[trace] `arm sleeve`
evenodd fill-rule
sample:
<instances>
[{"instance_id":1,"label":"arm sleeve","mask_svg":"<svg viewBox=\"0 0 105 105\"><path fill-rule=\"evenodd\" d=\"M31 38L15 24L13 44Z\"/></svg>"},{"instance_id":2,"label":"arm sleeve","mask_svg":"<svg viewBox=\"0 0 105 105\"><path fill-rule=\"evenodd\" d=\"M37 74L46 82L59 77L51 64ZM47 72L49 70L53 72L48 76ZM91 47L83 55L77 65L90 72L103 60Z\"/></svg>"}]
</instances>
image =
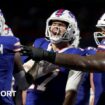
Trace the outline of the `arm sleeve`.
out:
<instances>
[{"instance_id":1,"label":"arm sleeve","mask_svg":"<svg viewBox=\"0 0 105 105\"><path fill-rule=\"evenodd\" d=\"M70 70L69 73L67 82L66 87L66 91L73 90L77 91L78 88L80 84L84 73L80 71Z\"/></svg>"}]
</instances>

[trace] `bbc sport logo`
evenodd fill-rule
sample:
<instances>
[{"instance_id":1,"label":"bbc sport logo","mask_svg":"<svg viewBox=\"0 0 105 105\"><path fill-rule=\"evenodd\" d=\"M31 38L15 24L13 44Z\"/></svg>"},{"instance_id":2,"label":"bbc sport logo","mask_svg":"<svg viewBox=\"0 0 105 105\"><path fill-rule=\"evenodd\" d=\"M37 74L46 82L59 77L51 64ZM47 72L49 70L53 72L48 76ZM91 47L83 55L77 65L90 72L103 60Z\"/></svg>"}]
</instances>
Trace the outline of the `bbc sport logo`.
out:
<instances>
[{"instance_id":1,"label":"bbc sport logo","mask_svg":"<svg viewBox=\"0 0 105 105\"><path fill-rule=\"evenodd\" d=\"M6 91L2 90L1 92L0 90L0 96L3 97L8 96L6 97L11 96L9 97L13 96L14 97L16 93L17 92L13 90L11 91Z\"/></svg>"}]
</instances>

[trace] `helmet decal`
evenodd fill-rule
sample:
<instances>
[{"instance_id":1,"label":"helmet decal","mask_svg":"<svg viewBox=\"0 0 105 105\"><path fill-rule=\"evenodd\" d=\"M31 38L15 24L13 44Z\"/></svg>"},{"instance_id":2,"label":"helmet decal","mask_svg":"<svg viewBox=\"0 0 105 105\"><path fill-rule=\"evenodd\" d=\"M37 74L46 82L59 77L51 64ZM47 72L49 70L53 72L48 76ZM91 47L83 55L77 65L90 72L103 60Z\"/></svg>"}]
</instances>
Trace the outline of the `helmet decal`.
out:
<instances>
[{"instance_id":1,"label":"helmet decal","mask_svg":"<svg viewBox=\"0 0 105 105\"><path fill-rule=\"evenodd\" d=\"M58 16L58 17L62 15L64 11L64 9L60 9L56 12L56 16Z\"/></svg>"}]
</instances>

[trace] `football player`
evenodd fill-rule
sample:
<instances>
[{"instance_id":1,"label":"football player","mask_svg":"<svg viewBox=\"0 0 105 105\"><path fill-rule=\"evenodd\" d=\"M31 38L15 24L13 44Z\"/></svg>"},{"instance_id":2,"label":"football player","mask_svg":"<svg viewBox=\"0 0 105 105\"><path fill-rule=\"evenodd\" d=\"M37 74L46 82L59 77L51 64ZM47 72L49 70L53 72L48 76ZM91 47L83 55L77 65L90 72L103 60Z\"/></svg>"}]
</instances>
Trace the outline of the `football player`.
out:
<instances>
[{"instance_id":1,"label":"football player","mask_svg":"<svg viewBox=\"0 0 105 105\"><path fill-rule=\"evenodd\" d=\"M72 105L81 105L81 104L85 105L89 105L90 101L90 87L91 89L90 84L91 86L90 81L90 73L88 72L84 72L84 74L81 81L77 91L77 95L74 101L74 104ZM69 90L70 86L71 86L70 81L74 81L73 80L73 75L72 78L68 78L67 84L66 87L66 96L64 102L64 104L62 105L70 105L71 101L70 99L71 97ZM83 52L86 56L90 55L94 55L96 53L96 49L92 47L89 47L85 49L84 48ZM74 76L75 79L77 77L75 76Z\"/></svg>"},{"instance_id":2,"label":"football player","mask_svg":"<svg viewBox=\"0 0 105 105\"><path fill-rule=\"evenodd\" d=\"M104 97L105 99L105 84L104 86L105 78L105 73L93 73L93 81L94 89L93 87L94 93L94 98L95 96L94 101L94 105L100 105L102 104L100 103L105 104ZM105 51L105 38L104 40L105 36L105 12L100 18L97 23L96 26L98 29L98 31L96 32L94 32L94 38L97 45L98 45L97 50L97 51L101 52L99 51Z\"/></svg>"},{"instance_id":3,"label":"football player","mask_svg":"<svg viewBox=\"0 0 105 105\"><path fill-rule=\"evenodd\" d=\"M0 12L0 105L14 105L14 103L12 99L12 95L11 86L13 74L14 74L14 76L18 85L19 85L20 88L24 82L24 84L22 88L23 89L27 88L25 87L27 83L25 84L24 80L25 81L27 81L25 77L29 78L29 73L28 75L26 74L25 76L25 72L24 69L22 65L20 53L21 47L19 39L17 37L13 36L13 34L10 28L5 24L5 20L3 15L1 11ZM23 79L23 83L22 81Z\"/></svg>"},{"instance_id":4,"label":"football player","mask_svg":"<svg viewBox=\"0 0 105 105\"><path fill-rule=\"evenodd\" d=\"M60 9L51 14L51 16L47 19L46 26L46 38L42 38L36 39L33 45L35 46L33 47L41 48L46 51L60 53L71 54L75 54L84 55L84 53L82 53L82 49L78 48L77 47L79 43L79 31L76 19L75 20L75 16L68 10ZM40 60L42 61L38 62L37 61L36 59L36 65L37 73L36 78L35 85L31 85L31 87L27 90L26 105L62 105L65 97L65 88L68 76L69 70L69 68L55 65L46 61ZM70 77L72 81L70 81L68 82L70 83L69 90L71 94L71 105L75 102L74 101L79 84L83 75L83 73L79 71L70 70L72 71L69 72L72 72ZM29 63L25 64L27 67L32 67L32 65L33 61L29 61ZM68 92L68 89L67 90Z\"/></svg>"},{"instance_id":5,"label":"football player","mask_svg":"<svg viewBox=\"0 0 105 105\"><path fill-rule=\"evenodd\" d=\"M0 9L0 63L1 61L0 66L0 92L1 94L3 90L4 91L6 92L6 93L11 90L11 83L13 70L14 60L14 56L13 52L16 52L20 50L20 46L19 48L20 44L19 39L15 37L13 37L13 35L11 31L12 30L8 30L11 28L5 29L8 27L5 23L5 20L3 15ZM5 105L14 105L14 104L12 100L12 96L11 96L7 94L4 97L0 94L0 104Z\"/></svg>"}]
</instances>

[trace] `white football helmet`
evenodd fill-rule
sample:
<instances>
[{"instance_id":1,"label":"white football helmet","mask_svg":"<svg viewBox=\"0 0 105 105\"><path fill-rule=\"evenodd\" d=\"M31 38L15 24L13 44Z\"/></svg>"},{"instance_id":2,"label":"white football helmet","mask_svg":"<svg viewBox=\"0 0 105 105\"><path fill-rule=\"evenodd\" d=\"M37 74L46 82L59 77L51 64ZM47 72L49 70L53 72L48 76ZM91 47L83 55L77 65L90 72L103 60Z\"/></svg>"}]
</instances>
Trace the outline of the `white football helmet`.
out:
<instances>
[{"instance_id":1,"label":"white football helmet","mask_svg":"<svg viewBox=\"0 0 105 105\"><path fill-rule=\"evenodd\" d=\"M0 35L3 36L13 36L13 33L10 27L5 23L5 19L1 10L0 11Z\"/></svg>"},{"instance_id":2,"label":"white football helmet","mask_svg":"<svg viewBox=\"0 0 105 105\"><path fill-rule=\"evenodd\" d=\"M80 32L78 27L77 22L74 15L68 10L67 10L62 9L58 10L52 13L52 15L47 19L46 24L46 30L45 34L48 39L53 43L65 42L72 41L73 41L73 45L78 46L79 42L79 38L80 40L79 36ZM51 21L53 21L54 20L63 21L69 24L68 25L66 32L62 35L64 36L59 35L55 37L55 36L51 34L50 29L51 25Z\"/></svg>"},{"instance_id":3,"label":"white football helmet","mask_svg":"<svg viewBox=\"0 0 105 105\"><path fill-rule=\"evenodd\" d=\"M2 35L3 36L14 36L14 35L10 27L6 24L4 24Z\"/></svg>"},{"instance_id":4,"label":"white football helmet","mask_svg":"<svg viewBox=\"0 0 105 105\"><path fill-rule=\"evenodd\" d=\"M5 21L2 11L0 9L0 35L4 34L3 33L3 32Z\"/></svg>"},{"instance_id":5,"label":"white football helmet","mask_svg":"<svg viewBox=\"0 0 105 105\"><path fill-rule=\"evenodd\" d=\"M99 45L103 38L105 38L105 33L104 33L101 31L97 32L94 32L94 38L97 45ZM105 12L98 21L96 25L96 27L100 29L105 31Z\"/></svg>"}]
</instances>

